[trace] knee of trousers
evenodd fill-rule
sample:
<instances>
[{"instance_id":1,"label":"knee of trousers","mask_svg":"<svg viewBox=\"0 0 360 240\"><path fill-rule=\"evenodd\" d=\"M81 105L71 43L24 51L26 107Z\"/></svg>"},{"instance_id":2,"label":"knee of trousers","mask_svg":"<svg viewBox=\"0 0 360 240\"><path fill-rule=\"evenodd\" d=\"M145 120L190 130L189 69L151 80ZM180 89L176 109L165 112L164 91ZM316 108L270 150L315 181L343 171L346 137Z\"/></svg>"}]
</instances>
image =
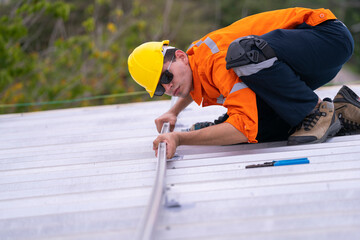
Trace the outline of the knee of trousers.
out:
<instances>
[{"instance_id":1,"label":"knee of trousers","mask_svg":"<svg viewBox=\"0 0 360 240\"><path fill-rule=\"evenodd\" d=\"M263 69L271 67L277 59L276 55L274 51L266 41L258 36L254 35L249 35L251 36L242 37L235 40L230 44L227 51L226 59L226 69L231 69L232 68L239 77L244 76L249 76L258 72Z\"/></svg>"}]
</instances>

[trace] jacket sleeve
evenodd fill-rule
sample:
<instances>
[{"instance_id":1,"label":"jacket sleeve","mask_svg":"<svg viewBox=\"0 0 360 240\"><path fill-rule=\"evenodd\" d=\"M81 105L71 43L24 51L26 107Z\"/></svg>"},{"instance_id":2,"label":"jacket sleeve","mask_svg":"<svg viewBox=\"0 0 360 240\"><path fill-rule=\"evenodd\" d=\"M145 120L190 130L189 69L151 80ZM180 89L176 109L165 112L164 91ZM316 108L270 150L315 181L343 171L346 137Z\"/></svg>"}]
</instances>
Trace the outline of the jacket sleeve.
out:
<instances>
[{"instance_id":1,"label":"jacket sleeve","mask_svg":"<svg viewBox=\"0 0 360 240\"><path fill-rule=\"evenodd\" d=\"M238 28L247 33L247 35L253 34L257 35L261 35L273 30L278 29L292 29L304 22L312 26L317 25L327 20L336 19L335 15L331 11L327 9L313 9L303 8L295 7L297 8L292 8L270 11L257 14L246 17L235 22L227 28Z\"/></svg>"},{"instance_id":2,"label":"jacket sleeve","mask_svg":"<svg viewBox=\"0 0 360 240\"><path fill-rule=\"evenodd\" d=\"M227 110L229 117L226 122L228 122L241 132L248 138L248 142L255 143L257 142L256 138L258 130L258 118L255 93L244 84L232 70L226 70L225 65L225 59L222 55L226 53L220 53L215 56L214 55L212 71L211 71L213 83L216 86L220 93L225 99L223 105ZM237 90L233 92L232 90ZM236 83L236 87L234 87Z\"/></svg>"}]
</instances>

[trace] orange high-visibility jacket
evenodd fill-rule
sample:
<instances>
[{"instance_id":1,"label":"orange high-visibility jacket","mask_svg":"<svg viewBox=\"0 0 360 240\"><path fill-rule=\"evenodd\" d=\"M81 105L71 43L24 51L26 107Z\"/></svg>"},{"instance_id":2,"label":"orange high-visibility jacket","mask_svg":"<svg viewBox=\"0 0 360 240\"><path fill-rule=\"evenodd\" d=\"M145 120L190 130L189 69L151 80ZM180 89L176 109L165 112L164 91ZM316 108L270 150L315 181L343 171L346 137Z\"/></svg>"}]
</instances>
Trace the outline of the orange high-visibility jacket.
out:
<instances>
[{"instance_id":1,"label":"orange high-visibility jacket","mask_svg":"<svg viewBox=\"0 0 360 240\"><path fill-rule=\"evenodd\" d=\"M224 28L215 31L208 34L199 40L193 42L187 52L190 64L193 74L193 83L194 89L190 94L195 102L200 106L201 102L203 107L211 105L222 105L227 108L229 117L227 121L244 134L248 138L248 142L257 142L256 138L258 130L258 117L255 93L247 87L235 73L232 69L227 70L225 59L228 47L232 41L243 36L254 35L262 35L276 29L293 29L297 26L305 22L309 25L314 26L331 19L336 19L335 15L328 9L322 9L290 8L288 9L278 10L261 13L244 18Z\"/></svg>"}]
</instances>

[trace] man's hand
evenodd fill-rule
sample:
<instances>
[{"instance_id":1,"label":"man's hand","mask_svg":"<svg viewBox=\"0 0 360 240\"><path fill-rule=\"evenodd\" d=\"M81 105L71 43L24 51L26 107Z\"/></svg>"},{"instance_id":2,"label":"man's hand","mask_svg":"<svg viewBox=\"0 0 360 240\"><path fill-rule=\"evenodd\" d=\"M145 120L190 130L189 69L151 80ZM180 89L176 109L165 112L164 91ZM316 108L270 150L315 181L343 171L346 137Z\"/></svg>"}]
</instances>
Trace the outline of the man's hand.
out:
<instances>
[{"instance_id":1,"label":"man's hand","mask_svg":"<svg viewBox=\"0 0 360 240\"><path fill-rule=\"evenodd\" d=\"M155 150L155 154L157 157L158 151L158 147L161 141L166 143L166 149L167 159L171 159L174 156L176 149L179 145L179 137L177 132L171 132L173 133L168 133L159 135L153 142L153 150Z\"/></svg>"},{"instance_id":2,"label":"man's hand","mask_svg":"<svg viewBox=\"0 0 360 240\"><path fill-rule=\"evenodd\" d=\"M173 157L175 153L177 147L181 145L227 145L248 142L248 140L243 133L238 130L233 126L229 123L225 123L220 124L207 127L199 130L187 132L173 132L159 135L153 142L153 150L155 150L155 155L157 156L157 152L158 146L161 142L165 142L167 145L167 158L169 159Z\"/></svg>"},{"instance_id":3,"label":"man's hand","mask_svg":"<svg viewBox=\"0 0 360 240\"><path fill-rule=\"evenodd\" d=\"M170 130L171 132L174 130L177 119L178 114L184 109L193 101L190 95L190 93L187 97L181 98L183 97L178 98L178 99L174 105L173 105L169 111L159 117L155 120L156 127L159 133L161 132L162 126L165 122L169 122L170 126Z\"/></svg>"},{"instance_id":4,"label":"man's hand","mask_svg":"<svg viewBox=\"0 0 360 240\"><path fill-rule=\"evenodd\" d=\"M166 113L162 115L156 119L155 120L156 127L159 133L161 132L162 127L165 122L169 122L170 126L170 131L173 131L175 127L175 124L177 120L177 115L174 114L170 112L166 112Z\"/></svg>"}]
</instances>

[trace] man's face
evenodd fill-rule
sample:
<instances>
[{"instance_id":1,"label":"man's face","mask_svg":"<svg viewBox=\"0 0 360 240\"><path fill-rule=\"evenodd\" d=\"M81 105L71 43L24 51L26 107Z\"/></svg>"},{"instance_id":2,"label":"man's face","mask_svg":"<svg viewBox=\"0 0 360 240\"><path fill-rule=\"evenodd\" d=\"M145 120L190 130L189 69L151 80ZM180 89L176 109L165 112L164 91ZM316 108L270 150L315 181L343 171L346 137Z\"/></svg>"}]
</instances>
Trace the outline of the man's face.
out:
<instances>
[{"instance_id":1,"label":"man's face","mask_svg":"<svg viewBox=\"0 0 360 240\"><path fill-rule=\"evenodd\" d=\"M176 60L171 63L169 70L173 75L172 81L168 84L161 84L165 89L165 94L172 96L183 97L183 98L188 96L193 87L192 78L192 73L186 53L178 49L175 53ZM163 67L163 73L168 67L171 61L165 63Z\"/></svg>"}]
</instances>

